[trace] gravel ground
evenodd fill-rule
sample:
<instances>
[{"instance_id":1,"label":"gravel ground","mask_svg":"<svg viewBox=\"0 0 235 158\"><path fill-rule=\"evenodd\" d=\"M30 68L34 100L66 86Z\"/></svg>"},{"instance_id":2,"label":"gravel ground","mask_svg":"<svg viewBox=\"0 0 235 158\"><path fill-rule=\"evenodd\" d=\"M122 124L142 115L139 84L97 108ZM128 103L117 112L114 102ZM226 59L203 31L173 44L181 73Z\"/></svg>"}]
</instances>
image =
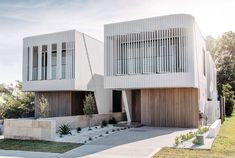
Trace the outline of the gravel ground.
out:
<instances>
[{"instance_id":1,"label":"gravel ground","mask_svg":"<svg viewBox=\"0 0 235 158\"><path fill-rule=\"evenodd\" d=\"M107 125L107 126L102 128L99 126L91 127L92 130L88 130L88 128L82 128L82 129L79 133L75 130L71 130L72 135L63 135L61 138L58 132L56 135L55 142L64 142L81 143L88 143L106 136L126 129L128 128L119 127L115 127L112 125Z\"/></svg>"}]
</instances>

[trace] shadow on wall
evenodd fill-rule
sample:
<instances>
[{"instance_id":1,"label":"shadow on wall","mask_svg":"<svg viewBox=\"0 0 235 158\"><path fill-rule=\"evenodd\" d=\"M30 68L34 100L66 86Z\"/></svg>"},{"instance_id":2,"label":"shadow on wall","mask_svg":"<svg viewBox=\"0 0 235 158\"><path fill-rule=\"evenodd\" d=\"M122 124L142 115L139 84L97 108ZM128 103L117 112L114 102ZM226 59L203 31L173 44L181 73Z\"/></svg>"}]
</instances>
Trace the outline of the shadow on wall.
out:
<instances>
[{"instance_id":1,"label":"shadow on wall","mask_svg":"<svg viewBox=\"0 0 235 158\"><path fill-rule=\"evenodd\" d=\"M112 107L112 90L106 89L104 89L104 76L98 74L94 74L93 76L88 83L87 88L90 91L94 91L96 102L97 107L99 115L100 114L104 114L111 113L113 112Z\"/></svg>"}]
</instances>

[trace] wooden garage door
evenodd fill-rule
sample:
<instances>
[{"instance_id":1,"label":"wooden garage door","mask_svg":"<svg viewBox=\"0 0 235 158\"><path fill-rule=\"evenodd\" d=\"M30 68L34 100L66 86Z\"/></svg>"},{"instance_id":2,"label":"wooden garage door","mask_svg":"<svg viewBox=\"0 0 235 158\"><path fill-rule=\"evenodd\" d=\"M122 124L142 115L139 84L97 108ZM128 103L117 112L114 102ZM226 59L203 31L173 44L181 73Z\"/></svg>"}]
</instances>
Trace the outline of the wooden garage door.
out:
<instances>
[{"instance_id":1,"label":"wooden garage door","mask_svg":"<svg viewBox=\"0 0 235 158\"><path fill-rule=\"evenodd\" d=\"M199 121L199 100L198 89L194 88L171 88L167 89L141 89L141 123L147 125L165 127L198 127Z\"/></svg>"}]
</instances>

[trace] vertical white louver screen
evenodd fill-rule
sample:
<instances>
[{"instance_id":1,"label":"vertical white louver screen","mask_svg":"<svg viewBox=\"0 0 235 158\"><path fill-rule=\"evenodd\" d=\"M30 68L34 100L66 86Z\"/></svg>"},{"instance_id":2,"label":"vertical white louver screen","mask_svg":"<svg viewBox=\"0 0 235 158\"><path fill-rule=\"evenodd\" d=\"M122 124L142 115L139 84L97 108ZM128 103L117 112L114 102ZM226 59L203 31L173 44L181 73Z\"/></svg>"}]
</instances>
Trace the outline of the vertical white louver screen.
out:
<instances>
[{"instance_id":1,"label":"vertical white louver screen","mask_svg":"<svg viewBox=\"0 0 235 158\"><path fill-rule=\"evenodd\" d=\"M105 41L107 56L106 60L108 67L106 67L106 72L108 76L119 75L145 74L152 73L167 73L188 72L188 56L187 49L188 51L187 38L187 30L182 28L172 28L165 30L159 30L147 32L132 33L121 35L106 36Z\"/></svg>"}]
</instances>

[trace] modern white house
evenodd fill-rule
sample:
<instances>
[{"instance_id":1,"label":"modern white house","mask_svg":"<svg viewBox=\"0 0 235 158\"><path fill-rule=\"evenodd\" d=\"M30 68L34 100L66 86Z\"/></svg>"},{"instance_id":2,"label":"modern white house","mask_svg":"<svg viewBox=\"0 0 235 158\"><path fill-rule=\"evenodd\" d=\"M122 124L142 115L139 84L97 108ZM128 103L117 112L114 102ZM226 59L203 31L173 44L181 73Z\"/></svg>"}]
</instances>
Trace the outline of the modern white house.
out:
<instances>
[{"instance_id":1,"label":"modern white house","mask_svg":"<svg viewBox=\"0 0 235 158\"><path fill-rule=\"evenodd\" d=\"M175 127L199 127L199 113L205 113L205 108L209 101L217 101L216 72L215 65L210 55L206 50L205 42L203 37L200 32L194 17L184 14L177 14L130 21L104 25L104 33L105 57L104 64L105 68L104 87L109 89L122 91L122 99L125 106L125 110L127 114L128 121L133 122L139 122L145 125Z\"/></svg>"},{"instance_id":2,"label":"modern white house","mask_svg":"<svg viewBox=\"0 0 235 158\"><path fill-rule=\"evenodd\" d=\"M113 112L112 103L112 91L104 88L103 82L104 72L104 53L103 49L104 47L103 43L83 33L74 30L67 31L47 34L23 38L23 90L28 91L35 92L35 115L38 116L39 99L43 96L48 100L50 113L49 116L67 116L83 114L83 100L88 93L92 93L94 96L97 108L97 113L104 114Z\"/></svg>"}]
</instances>

